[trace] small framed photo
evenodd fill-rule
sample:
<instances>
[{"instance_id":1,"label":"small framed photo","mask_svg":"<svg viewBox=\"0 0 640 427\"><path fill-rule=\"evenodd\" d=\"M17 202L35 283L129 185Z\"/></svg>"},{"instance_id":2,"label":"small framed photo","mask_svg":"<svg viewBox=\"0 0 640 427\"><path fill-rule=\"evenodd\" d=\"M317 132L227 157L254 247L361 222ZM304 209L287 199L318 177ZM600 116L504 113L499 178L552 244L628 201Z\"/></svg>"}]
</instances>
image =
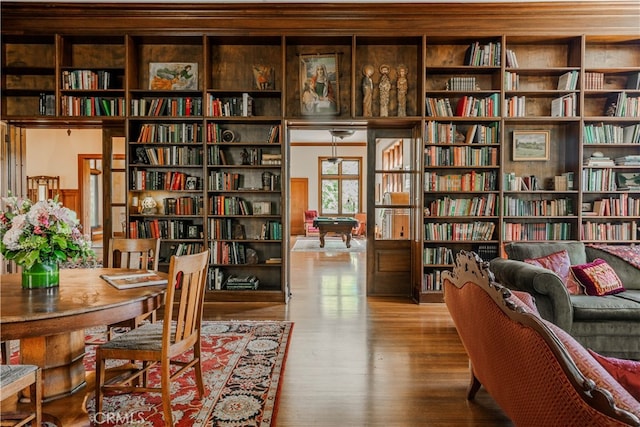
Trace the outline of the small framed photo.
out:
<instances>
[{"instance_id":1,"label":"small framed photo","mask_svg":"<svg viewBox=\"0 0 640 427\"><path fill-rule=\"evenodd\" d=\"M188 190L197 190L197 177L187 177L186 180L185 185L185 189Z\"/></svg>"},{"instance_id":2,"label":"small framed photo","mask_svg":"<svg viewBox=\"0 0 640 427\"><path fill-rule=\"evenodd\" d=\"M513 131L513 161L524 161L549 160L550 139L550 135L549 131Z\"/></svg>"},{"instance_id":3,"label":"small framed photo","mask_svg":"<svg viewBox=\"0 0 640 427\"><path fill-rule=\"evenodd\" d=\"M187 239L188 238L197 238L201 237L200 231L198 226L196 225L189 225L187 229L188 233Z\"/></svg>"},{"instance_id":4,"label":"small framed photo","mask_svg":"<svg viewBox=\"0 0 640 427\"><path fill-rule=\"evenodd\" d=\"M339 84L338 53L334 54L321 54L300 55L300 94L301 111L302 115L334 115L338 114L340 110L339 101Z\"/></svg>"},{"instance_id":5,"label":"small framed photo","mask_svg":"<svg viewBox=\"0 0 640 427\"><path fill-rule=\"evenodd\" d=\"M151 62L149 65L149 89L154 90L198 90L198 63L161 63Z\"/></svg>"}]
</instances>

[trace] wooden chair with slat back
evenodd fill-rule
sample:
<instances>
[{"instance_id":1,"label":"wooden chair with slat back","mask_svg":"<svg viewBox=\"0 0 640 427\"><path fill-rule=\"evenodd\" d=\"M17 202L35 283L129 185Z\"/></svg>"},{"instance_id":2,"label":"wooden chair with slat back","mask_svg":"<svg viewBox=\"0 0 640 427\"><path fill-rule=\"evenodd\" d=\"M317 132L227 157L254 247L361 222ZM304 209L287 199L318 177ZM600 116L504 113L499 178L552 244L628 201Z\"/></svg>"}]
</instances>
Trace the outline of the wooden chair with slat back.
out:
<instances>
[{"instance_id":1,"label":"wooden chair with slat back","mask_svg":"<svg viewBox=\"0 0 640 427\"><path fill-rule=\"evenodd\" d=\"M14 396L26 388L30 388L30 398L31 410L28 412L16 412L2 411L0 414L0 425L17 427L27 425L41 426L42 418L42 381L41 370L38 366L30 365L0 365L0 395L2 400L5 400L12 396Z\"/></svg>"},{"instance_id":2,"label":"wooden chair with slat back","mask_svg":"<svg viewBox=\"0 0 640 427\"><path fill-rule=\"evenodd\" d=\"M111 238L108 243L107 262L107 267L112 268L128 268L158 271L158 256L160 248L160 239L151 238L142 239ZM108 338L112 339L112 332L114 328L122 328L126 327L132 329L138 327L142 321L147 320L155 323L156 317L155 310L132 319L108 325Z\"/></svg>"},{"instance_id":3,"label":"wooden chair with slat back","mask_svg":"<svg viewBox=\"0 0 640 427\"><path fill-rule=\"evenodd\" d=\"M200 361L201 355L201 325L209 255L209 250L192 255L172 256L170 263L166 299L163 322L144 324L121 335L97 347L96 352L96 406L96 413L101 413L103 409L103 396L109 392L162 392L165 426L173 426L171 406L171 381L191 367L195 368L195 377L200 397L204 396L204 386ZM142 362L127 372L126 377L118 376L109 381L105 380L106 371L105 366L108 359L129 360ZM149 387L147 381L148 369L160 365L161 379L161 387ZM193 348L193 357L188 361L175 359ZM172 364L180 367L171 374L170 368ZM177 287L180 295L175 299Z\"/></svg>"}]
</instances>

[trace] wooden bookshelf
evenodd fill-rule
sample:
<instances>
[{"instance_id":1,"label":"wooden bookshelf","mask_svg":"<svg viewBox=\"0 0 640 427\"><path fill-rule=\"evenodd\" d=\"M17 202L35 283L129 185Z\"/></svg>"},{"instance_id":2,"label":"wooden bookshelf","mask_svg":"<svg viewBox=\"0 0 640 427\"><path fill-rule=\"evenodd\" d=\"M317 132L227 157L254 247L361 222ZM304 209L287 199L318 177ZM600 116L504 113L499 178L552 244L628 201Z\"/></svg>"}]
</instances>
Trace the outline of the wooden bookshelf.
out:
<instances>
[{"instance_id":1,"label":"wooden bookshelf","mask_svg":"<svg viewBox=\"0 0 640 427\"><path fill-rule=\"evenodd\" d=\"M179 245L207 248L222 243L254 249L258 262L252 265L212 263L224 275L257 275L264 287L255 291L211 290L207 300L248 300L283 301L288 298L286 125L290 122L366 122L371 128L400 129L422 140L420 198L423 208L421 238L413 254L417 264L412 295L418 301L436 301L442 298L431 278L451 266L449 261L431 260L434 253L472 249L486 257L501 254L503 245L512 240L582 240L586 242L640 243L638 232L640 190L632 183L640 168L636 163L591 166L586 160L596 152L613 159L640 155L639 115L607 110L624 97L631 111L640 99L640 39L637 35L638 5L625 1L553 4L461 5L457 4L393 5L393 10L353 4L327 4L324 16L311 16L292 5L209 5L170 7L166 5L55 5L16 3L2 4L2 120L20 126L119 128L127 140L127 222L141 225L158 220L165 227L186 227L187 231L162 243L165 259ZM300 101L302 90L301 59L315 55L336 55L338 112L318 117L303 114ZM392 86L388 117L380 117L379 105L374 102L371 117L364 117L362 83L364 65L373 65L374 100L377 95L381 64L389 64ZM190 88L154 88L150 81L150 63L197 64L197 86ZM545 132L550 140L544 160L523 161L514 150L514 133ZM196 188L137 188L139 171L159 176L174 171L196 179ZM243 198L249 208L270 206L268 213L242 215L213 213L212 202L218 196ZM426 228L466 227L475 223L493 227L492 233L481 238L441 234L427 238ZM105 86L79 87L65 85L65 75L82 72L110 76ZM184 215L165 213L163 200L182 197L201 200L199 208ZM486 201L494 197L492 210L434 214L433 207ZM398 117L396 80L400 64L407 68L406 117ZM240 103L251 98L251 114L213 114L213 101ZM492 180L490 186L454 187L436 183L449 177ZM160 156L166 148L192 160L144 163L139 147L149 156ZM132 207L134 196L139 202L148 195L158 201L158 212L143 214ZM213 237L212 231L223 224L244 226L245 235ZM210 187L209 178L236 175L244 181L236 187ZM536 177L538 187L511 187L506 177ZM158 135L177 129L188 138L139 139L149 130ZM281 236L263 239L262 226L280 222ZM280 176L280 186L263 188L262 176ZM481 48L483 61L470 63L470 46ZM262 87L256 80L255 69L263 69L270 76ZM577 75L576 85L558 85L569 72ZM617 186L592 187L602 176L610 178ZM281 164L264 163L264 156L281 155ZM105 114L102 101L123 106ZM161 100L176 108L146 109ZM67 106L88 104L76 113ZM272 129L278 129L277 139L269 139ZM595 19L604 9L608 20ZM541 239L541 227L552 230ZM563 186L570 175L574 185ZM369 211L377 208L371 196ZM243 164L245 150L250 159L248 164ZM436 108L440 99L445 109Z\"/></svg>"}]
</instances>

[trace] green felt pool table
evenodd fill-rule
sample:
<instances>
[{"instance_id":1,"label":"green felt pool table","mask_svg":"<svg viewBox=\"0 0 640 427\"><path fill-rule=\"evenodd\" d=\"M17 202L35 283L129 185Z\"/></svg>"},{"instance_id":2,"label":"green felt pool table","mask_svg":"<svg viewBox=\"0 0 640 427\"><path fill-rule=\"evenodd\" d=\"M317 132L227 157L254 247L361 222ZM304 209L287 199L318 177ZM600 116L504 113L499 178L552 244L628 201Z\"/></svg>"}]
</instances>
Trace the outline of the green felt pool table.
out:
<instances>
[{"instance_id":1,"label":"green felt pool table","mask_svg":"<svg viewBox=\"0 0 640 427\"><path fill-rule=\"evenodd\" d=\"M317 217L313 222L313 226L319 229L320 246L324 248L325 242L325 235L329 232L340 233L348 249L351 245L352 229L358 225L358 221L350 217Z\"/></svg>"}]
</instances>

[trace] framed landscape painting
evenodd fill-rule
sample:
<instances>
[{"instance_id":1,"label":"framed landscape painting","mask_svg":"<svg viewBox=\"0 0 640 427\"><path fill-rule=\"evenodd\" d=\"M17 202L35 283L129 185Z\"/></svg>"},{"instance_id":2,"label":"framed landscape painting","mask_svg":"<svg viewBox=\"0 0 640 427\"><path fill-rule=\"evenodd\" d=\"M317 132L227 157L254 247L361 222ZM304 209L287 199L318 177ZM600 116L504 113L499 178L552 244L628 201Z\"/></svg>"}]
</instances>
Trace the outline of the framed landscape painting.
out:
<instances>
[{"instance_id":1,"label":"framed landscape painting","mask_svg":"<svg viewBox=\"0 0 640 427\"><path fill-rule=\"evenodd\" d=\"M154 90L198 90L198 63L159 63L151 62L149 65L149 89Z\"/></svg>"},{"instance_id":2,"label":"framed landscape painting","mask_svg":"<svg viewBox=\"0 0 640 427\"><path fill-rule=\"evenodd\" d=\"M313 55L300 55L300 95L301 111L302 115L335 115L340 111L339 106L339 85L338 54L326 54L322 55L317 54Z\"/></svg>"},{"instance_id":3,"label":"framed landscape painting","mask_svg":"<svg viewBox=\"0 0 640 427\"><path fill-rule=\"evenodd\" d=\"M549 160L549 140L550 136L549 131L513 131L513 161Z\"/></svg>"}]
</instances>

